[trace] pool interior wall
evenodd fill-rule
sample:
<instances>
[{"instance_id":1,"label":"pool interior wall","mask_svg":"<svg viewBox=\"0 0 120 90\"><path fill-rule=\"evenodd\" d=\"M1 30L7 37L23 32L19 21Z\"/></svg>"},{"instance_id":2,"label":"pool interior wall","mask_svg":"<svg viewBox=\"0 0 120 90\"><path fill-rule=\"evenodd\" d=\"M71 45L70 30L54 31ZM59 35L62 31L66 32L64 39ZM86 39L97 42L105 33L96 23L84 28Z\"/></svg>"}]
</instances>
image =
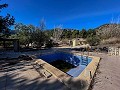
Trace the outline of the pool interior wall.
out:
<instances>
[{"instance_id":1,"label":"pool interior wall","mask_svg":"<svg viewBox=\"0 0 120 90\"><path fill-rule=\"evenodd\" d=\"M49 63L57 60L63 60L77 67L71 69L67 72L65 72L73 77L76 77L80 75L81 72L85 69L87 65L91 62L92 58L87 57L85 56L81 56L72 54L61 52L57 52L55 53L42 55L37 57Z\"/></svg>"}]
</instances>

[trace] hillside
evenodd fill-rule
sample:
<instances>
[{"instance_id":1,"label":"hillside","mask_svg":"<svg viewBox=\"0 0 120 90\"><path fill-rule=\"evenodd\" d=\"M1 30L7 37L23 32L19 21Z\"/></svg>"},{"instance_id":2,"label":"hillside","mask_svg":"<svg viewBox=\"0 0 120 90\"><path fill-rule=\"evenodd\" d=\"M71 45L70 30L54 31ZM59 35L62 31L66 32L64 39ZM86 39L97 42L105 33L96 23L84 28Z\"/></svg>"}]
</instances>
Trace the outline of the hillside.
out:
<instances>
[{"instance_id":1,"label":"hillside","mask_svg":"<svg viewBox=\"0 0 120 90\"><path fill-rule=\"evenodd\" d=\"M120 44L120 24L105 24L101 26L97 28L96 27L96 32L99 37L100 35L101 40L101 44L115 44L113 45L118 44Z\"/></svg>"}]
</instances>

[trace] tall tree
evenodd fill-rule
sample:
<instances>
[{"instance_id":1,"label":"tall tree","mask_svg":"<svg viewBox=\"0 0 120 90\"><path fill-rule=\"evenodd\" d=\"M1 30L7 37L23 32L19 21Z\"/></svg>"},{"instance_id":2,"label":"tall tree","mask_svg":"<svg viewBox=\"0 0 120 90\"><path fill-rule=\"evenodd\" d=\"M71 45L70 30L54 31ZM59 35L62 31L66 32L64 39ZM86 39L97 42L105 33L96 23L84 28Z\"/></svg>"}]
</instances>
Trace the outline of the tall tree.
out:
<instances>
[{"instance_id":1,"label":"tall tree","mask_svg":"<svg viewBox=\"0 0 120 90\"><path fill-rule=\"evenodd\" d=\"M9 14L5 15L7 16L1 16L0 14L0 33L2 33L2 35L0 35L0 37L4 37L3 36L7 37L9 34L10 28L13 24L14 26L15 18ZM1 5L0 6L0 13L2 9L8 7L8 4L3 4Z\"/></svg>"},{"instance_id":2,"label":"tall tree","mask_svg":"<svg viewBox=\"0 0 120 90\"><path fill-rule=\"evenodd\" d=\"M53 37L55 42L58 42L59 41L61 37L63 32L62 27L60 24L59 26L58 26L54 28Z\"/></svg>"},{"instance_id":3,"label":"tall tree","mask_svg":"<svg viewBox=\"0 0 120 90\"><path fill-rule=\"evenodd\" d=\"M41 31L45 30L46 26L45 24L45 20L43 19L41 19L40 24L40 29Z\"/></svg>"}]
</instances>

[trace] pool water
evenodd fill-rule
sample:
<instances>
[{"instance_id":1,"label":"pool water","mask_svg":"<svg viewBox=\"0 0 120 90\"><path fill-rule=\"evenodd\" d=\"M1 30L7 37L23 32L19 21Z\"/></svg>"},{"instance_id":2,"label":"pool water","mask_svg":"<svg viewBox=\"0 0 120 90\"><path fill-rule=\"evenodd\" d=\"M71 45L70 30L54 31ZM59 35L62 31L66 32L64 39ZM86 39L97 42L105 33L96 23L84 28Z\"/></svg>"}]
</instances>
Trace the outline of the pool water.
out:
<instances>
[{"instance_id":1,"label":"pool water","mask_svg":"<svg viewBox=\"0 0 120 90\"><path fill-rule=\"evenodd\" d=\"M83 56L76 55L68 53L62 52L56 52L58 53L47 54L39 56L37 57L49 63L51 63L55 61L62 60L71 64L75 66L74 67L68 70L69 71L65 72L73 77L76 77L80 75L81 72L85 69L87 65L91 62L92 58L87 57Z\"/></svg>"},{"instance_id":2,"label":"pool water","mask_svg":"<svg viewBox=\"0 0 120 90\"><path fill-rule=\"evenodd\" d=\"M50 63L50 64L55 67L59 69L64 72L67 72L71 69L76 67L74 65L67 62L63 60L57 60Z\"/></svg>"}]
</instances>

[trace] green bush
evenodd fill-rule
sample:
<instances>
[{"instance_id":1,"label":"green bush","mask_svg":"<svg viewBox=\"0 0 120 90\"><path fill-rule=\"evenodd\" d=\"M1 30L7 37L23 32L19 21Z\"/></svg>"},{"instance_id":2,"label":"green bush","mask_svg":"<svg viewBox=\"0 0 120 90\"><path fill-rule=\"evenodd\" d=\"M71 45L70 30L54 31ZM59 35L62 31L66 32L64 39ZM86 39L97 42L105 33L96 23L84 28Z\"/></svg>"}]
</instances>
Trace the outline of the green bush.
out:
<instances>
[{"instance_id":1,"label":"green bush","mask_svg":"<svg viewBox=\"0 0 120 90\"><path fill-rule=\"evenodd\" d=\"M87 41L91 46L95 46L99 44L100 42L99 36L98 38L96 35L92 35L94 36L89 36L87 37Z\"/></svg>"},{"instance_id":2,"label":"green bush","mask_svg":"<svg viewBox=\"0 0 120 90\"><path fill-rule=\"evenodd\" d=\"M48 40L50 41L46 42L46 47L49 48L53 47L53 41L52 40Z\"/></svg>"}]
</instances>

